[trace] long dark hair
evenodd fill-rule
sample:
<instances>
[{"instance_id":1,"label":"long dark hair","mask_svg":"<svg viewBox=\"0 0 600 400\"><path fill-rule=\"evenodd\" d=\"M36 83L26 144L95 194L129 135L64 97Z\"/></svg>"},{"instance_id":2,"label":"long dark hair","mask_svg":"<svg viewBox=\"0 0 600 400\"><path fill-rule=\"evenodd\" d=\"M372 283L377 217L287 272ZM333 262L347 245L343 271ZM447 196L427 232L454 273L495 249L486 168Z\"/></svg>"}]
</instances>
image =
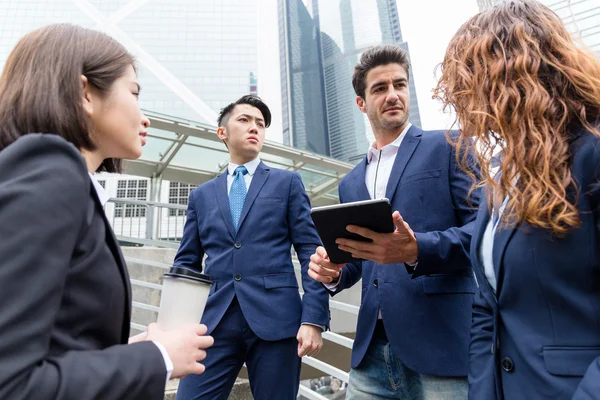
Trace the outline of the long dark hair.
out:
<instances>
[{"instance_id":1,"label":"long dark hair","mask_svg":"<svg viewBox=\"0 0 600 400\"><path fill-rule=\"evenodd\" d=\"M134 59L120 43L103 33L68 24L57 24L44 27L28 34L19 41L8 57L0 81L0 151L23 135L31 133L57 134L73 144L78 148L90 151L96 148L92 138L94 127L84 110L82 102L83 94L82 75L86 77L89 84L101 95L108 95L113 82L125 73L127 67L134 64ZM121 159L105 159L97 171L121 172Z\"/></svg>"}]
</instances>

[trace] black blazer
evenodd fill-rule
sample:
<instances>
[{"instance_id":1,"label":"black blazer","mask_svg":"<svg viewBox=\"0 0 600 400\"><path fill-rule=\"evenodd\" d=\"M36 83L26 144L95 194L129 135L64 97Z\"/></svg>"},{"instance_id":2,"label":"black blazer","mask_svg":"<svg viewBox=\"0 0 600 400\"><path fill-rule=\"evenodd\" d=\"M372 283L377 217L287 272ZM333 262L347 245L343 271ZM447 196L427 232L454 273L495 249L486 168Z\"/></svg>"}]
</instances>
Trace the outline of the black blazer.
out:
<instances>
[{"instance_id":1,"label":"black blazer","mask_svg":"<svg viewBox=\"0 0 600 400\"><path fill-rule=\"evenodd\" d=\"M163 399L166 370L160 350L151 342L126 345L129 334L131 291L127 270L118 245L89 177L84 159L73 145L55 135L28 134L19 139L0 153L0 399L22 400L75 399Z\"/></svg>"}]
</instances>

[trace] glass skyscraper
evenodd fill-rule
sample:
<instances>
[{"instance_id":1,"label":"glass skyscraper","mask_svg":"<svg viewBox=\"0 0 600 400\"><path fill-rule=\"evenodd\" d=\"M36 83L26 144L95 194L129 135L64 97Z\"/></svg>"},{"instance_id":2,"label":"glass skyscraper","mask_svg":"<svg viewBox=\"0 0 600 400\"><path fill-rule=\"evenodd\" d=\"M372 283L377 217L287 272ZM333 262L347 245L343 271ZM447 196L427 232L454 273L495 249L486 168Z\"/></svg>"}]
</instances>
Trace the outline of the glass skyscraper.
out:
<instances>
[{"instance_id":1,"label":"glass skyscraper","mask_svg":"<svg viewBox=\"0 0 600 400\"><path fill-rule=\"evenodd\" d=\"M408 45L402 40L396 0L279 0L280 42L284 143L353 163L360 161L365 154L373 135L368 119L357 108L351 80L354 66L364 51L372 46L385 43L398 44L408 51ZM420 118L412 72L410 78L411 101L410 106L410 121L420 127Z\"/></svg>"},{"instance_id":2,"label":"glass skyscraper","mask_svg":"<svg viewBox=\"0 0 600 400\"><path fill-rule=\"evenodd\" d=\"M553 10L563 21L569 31L573 34L576 39L581 39L583 43L600 57L600 0L578 0L574 1L568 0L538 0ZM480 10L485 10L496 5L504 2L504 0L478 0Z\"/></svg>"},{"instance_id":3,"label":"glass skyscraper","mask_svg":"<svg viewBox=\"0 0 600 400\"><path fill-rule=\"evenodd\" d=\"M91 0L84 2L68 0L0 0L0 68L4 65L9 52L23 35L37 28L54 23L70 23L103 31L120 41L137 58L138 76L142 88L140 103L142 108L153 112L213 125L221 108L244 94L257 93L257 83L261 78L258 65L258 29L257 0L187 0L183 1L161 0L142 1L120 0ZM211 170L223 162L221 153L206 152L199 158L197 148L185 146L174 156L173 163L203 170ZM152 138L144 149L143 159L162 159L178 137L173 133L150 128ZM186 143L214 146L196 138L188 138ZM215 148L225 148L221 143L214 143Z\"/></svg>"},{"instance_id":4,"label":"glass skyscraper","mask_svg":"<svg viewBox=\"0 0 600 400\"><path fill-rule=\"evenodd\" d=\"M104 31L120 41L138 57L139 79L143 88L141 99L141 108L216 125L216 115L222 107L244 94L256 92L256 83L259 79L257 54L258 42L257 19L257 0L205 0L183 1L160 0L144 1L112 0L90 0L86 3L67 0L0 0L0 67L4 64L9 52L23 35L39 27L54 23L71 23Z\"/></svg>"}]
</instances>

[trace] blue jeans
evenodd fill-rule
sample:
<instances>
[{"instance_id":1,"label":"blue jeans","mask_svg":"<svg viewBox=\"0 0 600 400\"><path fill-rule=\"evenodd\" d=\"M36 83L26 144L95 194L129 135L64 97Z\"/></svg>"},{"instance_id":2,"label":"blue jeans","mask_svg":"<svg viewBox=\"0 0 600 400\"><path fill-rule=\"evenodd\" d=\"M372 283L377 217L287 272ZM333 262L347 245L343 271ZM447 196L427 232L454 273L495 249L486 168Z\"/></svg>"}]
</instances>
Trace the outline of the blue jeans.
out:
<instances>
[{"instance_id":1,"label":"blue jeans","mask_svg":"<svg viewBox=\"0 0 600 400\"><path fill-rule=\"evenodd\" d=\"M468 382L466 377L441 377L417 373L404 365L394 352L384 334L376 334L373 338L365 356L359 367L350 371L349 384L346 395L346 400L382 400L386 399L403 400L466 400L468 395Z\"/></svg>"}]
</instances>

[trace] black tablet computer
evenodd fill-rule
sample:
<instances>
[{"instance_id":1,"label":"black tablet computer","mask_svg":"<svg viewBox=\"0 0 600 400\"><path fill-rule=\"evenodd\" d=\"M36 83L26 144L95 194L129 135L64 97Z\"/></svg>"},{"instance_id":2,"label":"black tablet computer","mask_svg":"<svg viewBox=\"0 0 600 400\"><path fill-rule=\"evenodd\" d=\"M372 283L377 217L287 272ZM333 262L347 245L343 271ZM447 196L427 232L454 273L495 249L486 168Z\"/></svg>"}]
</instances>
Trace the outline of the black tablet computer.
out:
<instances>
[{"instance_id":1,"label":"black tablet computer","mask_svg":"<svg viewBox=\"0 0 600 400\"><path fill-rule=\"evenodd\" d=\"M340 250L334 240L340 238L345 238L363 241L371 241L371 240L347 231L345 226L350 225L361 226L380 233L389 233L393 232L395 228L392 218L392 212L390 203L388 199L377 199L339 204L312 208L311 215L324 246L331 262L339 264L356 261L350 253Z\"/></svg>"}]
</instances>

